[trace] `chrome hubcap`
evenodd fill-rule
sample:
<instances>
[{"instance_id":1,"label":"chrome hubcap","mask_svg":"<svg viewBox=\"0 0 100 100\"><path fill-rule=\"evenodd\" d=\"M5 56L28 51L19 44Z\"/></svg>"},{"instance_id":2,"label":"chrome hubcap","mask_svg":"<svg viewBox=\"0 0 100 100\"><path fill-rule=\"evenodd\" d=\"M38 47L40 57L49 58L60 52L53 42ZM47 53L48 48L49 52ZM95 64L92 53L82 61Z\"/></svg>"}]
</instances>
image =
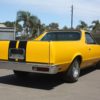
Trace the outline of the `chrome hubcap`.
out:
<instances>
[{"instance_id":1,"label":"chrome hubcap","mask_svg":"<svg viewBox=\"0 0 100 100\"><path fill-rule=\"evenodd\" d=\"M79 73L78 70L75 69L73 75L74 77L78 77Z\"/></svg>"},{"instance_id":2,"label":"chrome hubcap","mask_svg":"<svg viewBox=\"0 0 100 100\"><path fill-rule=\"evenodd\" d=\"M74 63L73 72L73 77L77 78L79 75L79 66L78 62L76 62Z\"/></svg>"}]
</instances>

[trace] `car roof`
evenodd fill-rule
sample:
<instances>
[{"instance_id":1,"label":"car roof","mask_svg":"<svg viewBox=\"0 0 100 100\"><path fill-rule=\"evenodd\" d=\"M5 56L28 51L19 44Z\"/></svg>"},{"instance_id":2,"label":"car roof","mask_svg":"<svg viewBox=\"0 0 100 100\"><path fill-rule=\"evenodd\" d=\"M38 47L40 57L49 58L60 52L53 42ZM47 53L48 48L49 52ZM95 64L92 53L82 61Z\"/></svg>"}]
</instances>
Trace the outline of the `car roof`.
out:
<instances>
[{"instance_id":1,"label":"car roof","mask_svg":"<svg viewBox=\"0 0 100 100\"><path fill-rule=\"evenodd\" d=\"M71 29L67 29L69 30L46 30L46 32L81 32L81 30Z\"/></svg>"}]
</instances>

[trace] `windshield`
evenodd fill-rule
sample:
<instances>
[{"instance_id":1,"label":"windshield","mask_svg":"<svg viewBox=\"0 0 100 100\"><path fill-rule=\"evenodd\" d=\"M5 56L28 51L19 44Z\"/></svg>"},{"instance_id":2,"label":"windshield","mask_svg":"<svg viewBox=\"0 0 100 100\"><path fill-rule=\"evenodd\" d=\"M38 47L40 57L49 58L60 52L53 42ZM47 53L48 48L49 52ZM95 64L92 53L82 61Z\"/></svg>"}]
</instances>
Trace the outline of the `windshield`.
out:
<instances>
[{"instance_id":1,"label":"windshield","mask_svg":"<svg viewBox=\"0 0 100 100\"><path fill-rule=\"evenodd\" d=\"M82 35L78 32L50 32L46 34L41 40L42 41L71 41L80 40L81 36Z\"/></svg>"}]
</instances>

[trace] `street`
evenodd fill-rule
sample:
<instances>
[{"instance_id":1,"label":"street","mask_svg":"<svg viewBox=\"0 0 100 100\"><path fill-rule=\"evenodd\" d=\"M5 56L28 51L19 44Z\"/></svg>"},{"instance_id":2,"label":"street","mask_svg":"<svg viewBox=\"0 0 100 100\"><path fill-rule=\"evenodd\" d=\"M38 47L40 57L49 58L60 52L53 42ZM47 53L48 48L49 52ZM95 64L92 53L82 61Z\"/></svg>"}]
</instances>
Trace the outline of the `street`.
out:
<instances>
[{"instance_id":1,"label":"street","mask_svg":"<svg viewBox=\"0 0 100 100\"><path fill-rule=\"evenodd\" d=\"M55 75L49 75L33 74L29 74L31 75L27 78L23 79L19 79L14 75L12 71L8 70L1 69L0 72L0 100L100 100L100 69L90 68L81 72L81 75L78 82L74 83L66 83L61 80L59 76Z\"/></svg>"}]
</instances>

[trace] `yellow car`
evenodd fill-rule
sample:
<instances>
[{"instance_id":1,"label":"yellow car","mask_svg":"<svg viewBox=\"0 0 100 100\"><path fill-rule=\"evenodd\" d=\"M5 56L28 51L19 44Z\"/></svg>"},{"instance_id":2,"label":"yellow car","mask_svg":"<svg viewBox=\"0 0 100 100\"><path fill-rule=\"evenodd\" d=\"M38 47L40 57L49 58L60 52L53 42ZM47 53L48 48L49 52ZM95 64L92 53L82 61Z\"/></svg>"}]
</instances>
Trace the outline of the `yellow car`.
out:
<instances>
[{"instance_id":1,"label":"yellow car","mask_svg":"<svg viewBox=\"0 0 100 100\"><path fill-rule=\"evenodd\" d=\"M0 68L3 69L9 69L14 70L14 73L19 76L23 76L28 74L28 72L40 73L47 74L53 74L62 73L64 80L67 81L74 82L78 80L80 73L80 69L88 67L92 65L94 65L100 61L100 45L98 45L94 39L91 35L91 34L85 31L81 30L71 30L67 31L55 31L45 32L33 41L12 41L14 40L8 41L0 41Z\"/></svg>"}]
</instances>

